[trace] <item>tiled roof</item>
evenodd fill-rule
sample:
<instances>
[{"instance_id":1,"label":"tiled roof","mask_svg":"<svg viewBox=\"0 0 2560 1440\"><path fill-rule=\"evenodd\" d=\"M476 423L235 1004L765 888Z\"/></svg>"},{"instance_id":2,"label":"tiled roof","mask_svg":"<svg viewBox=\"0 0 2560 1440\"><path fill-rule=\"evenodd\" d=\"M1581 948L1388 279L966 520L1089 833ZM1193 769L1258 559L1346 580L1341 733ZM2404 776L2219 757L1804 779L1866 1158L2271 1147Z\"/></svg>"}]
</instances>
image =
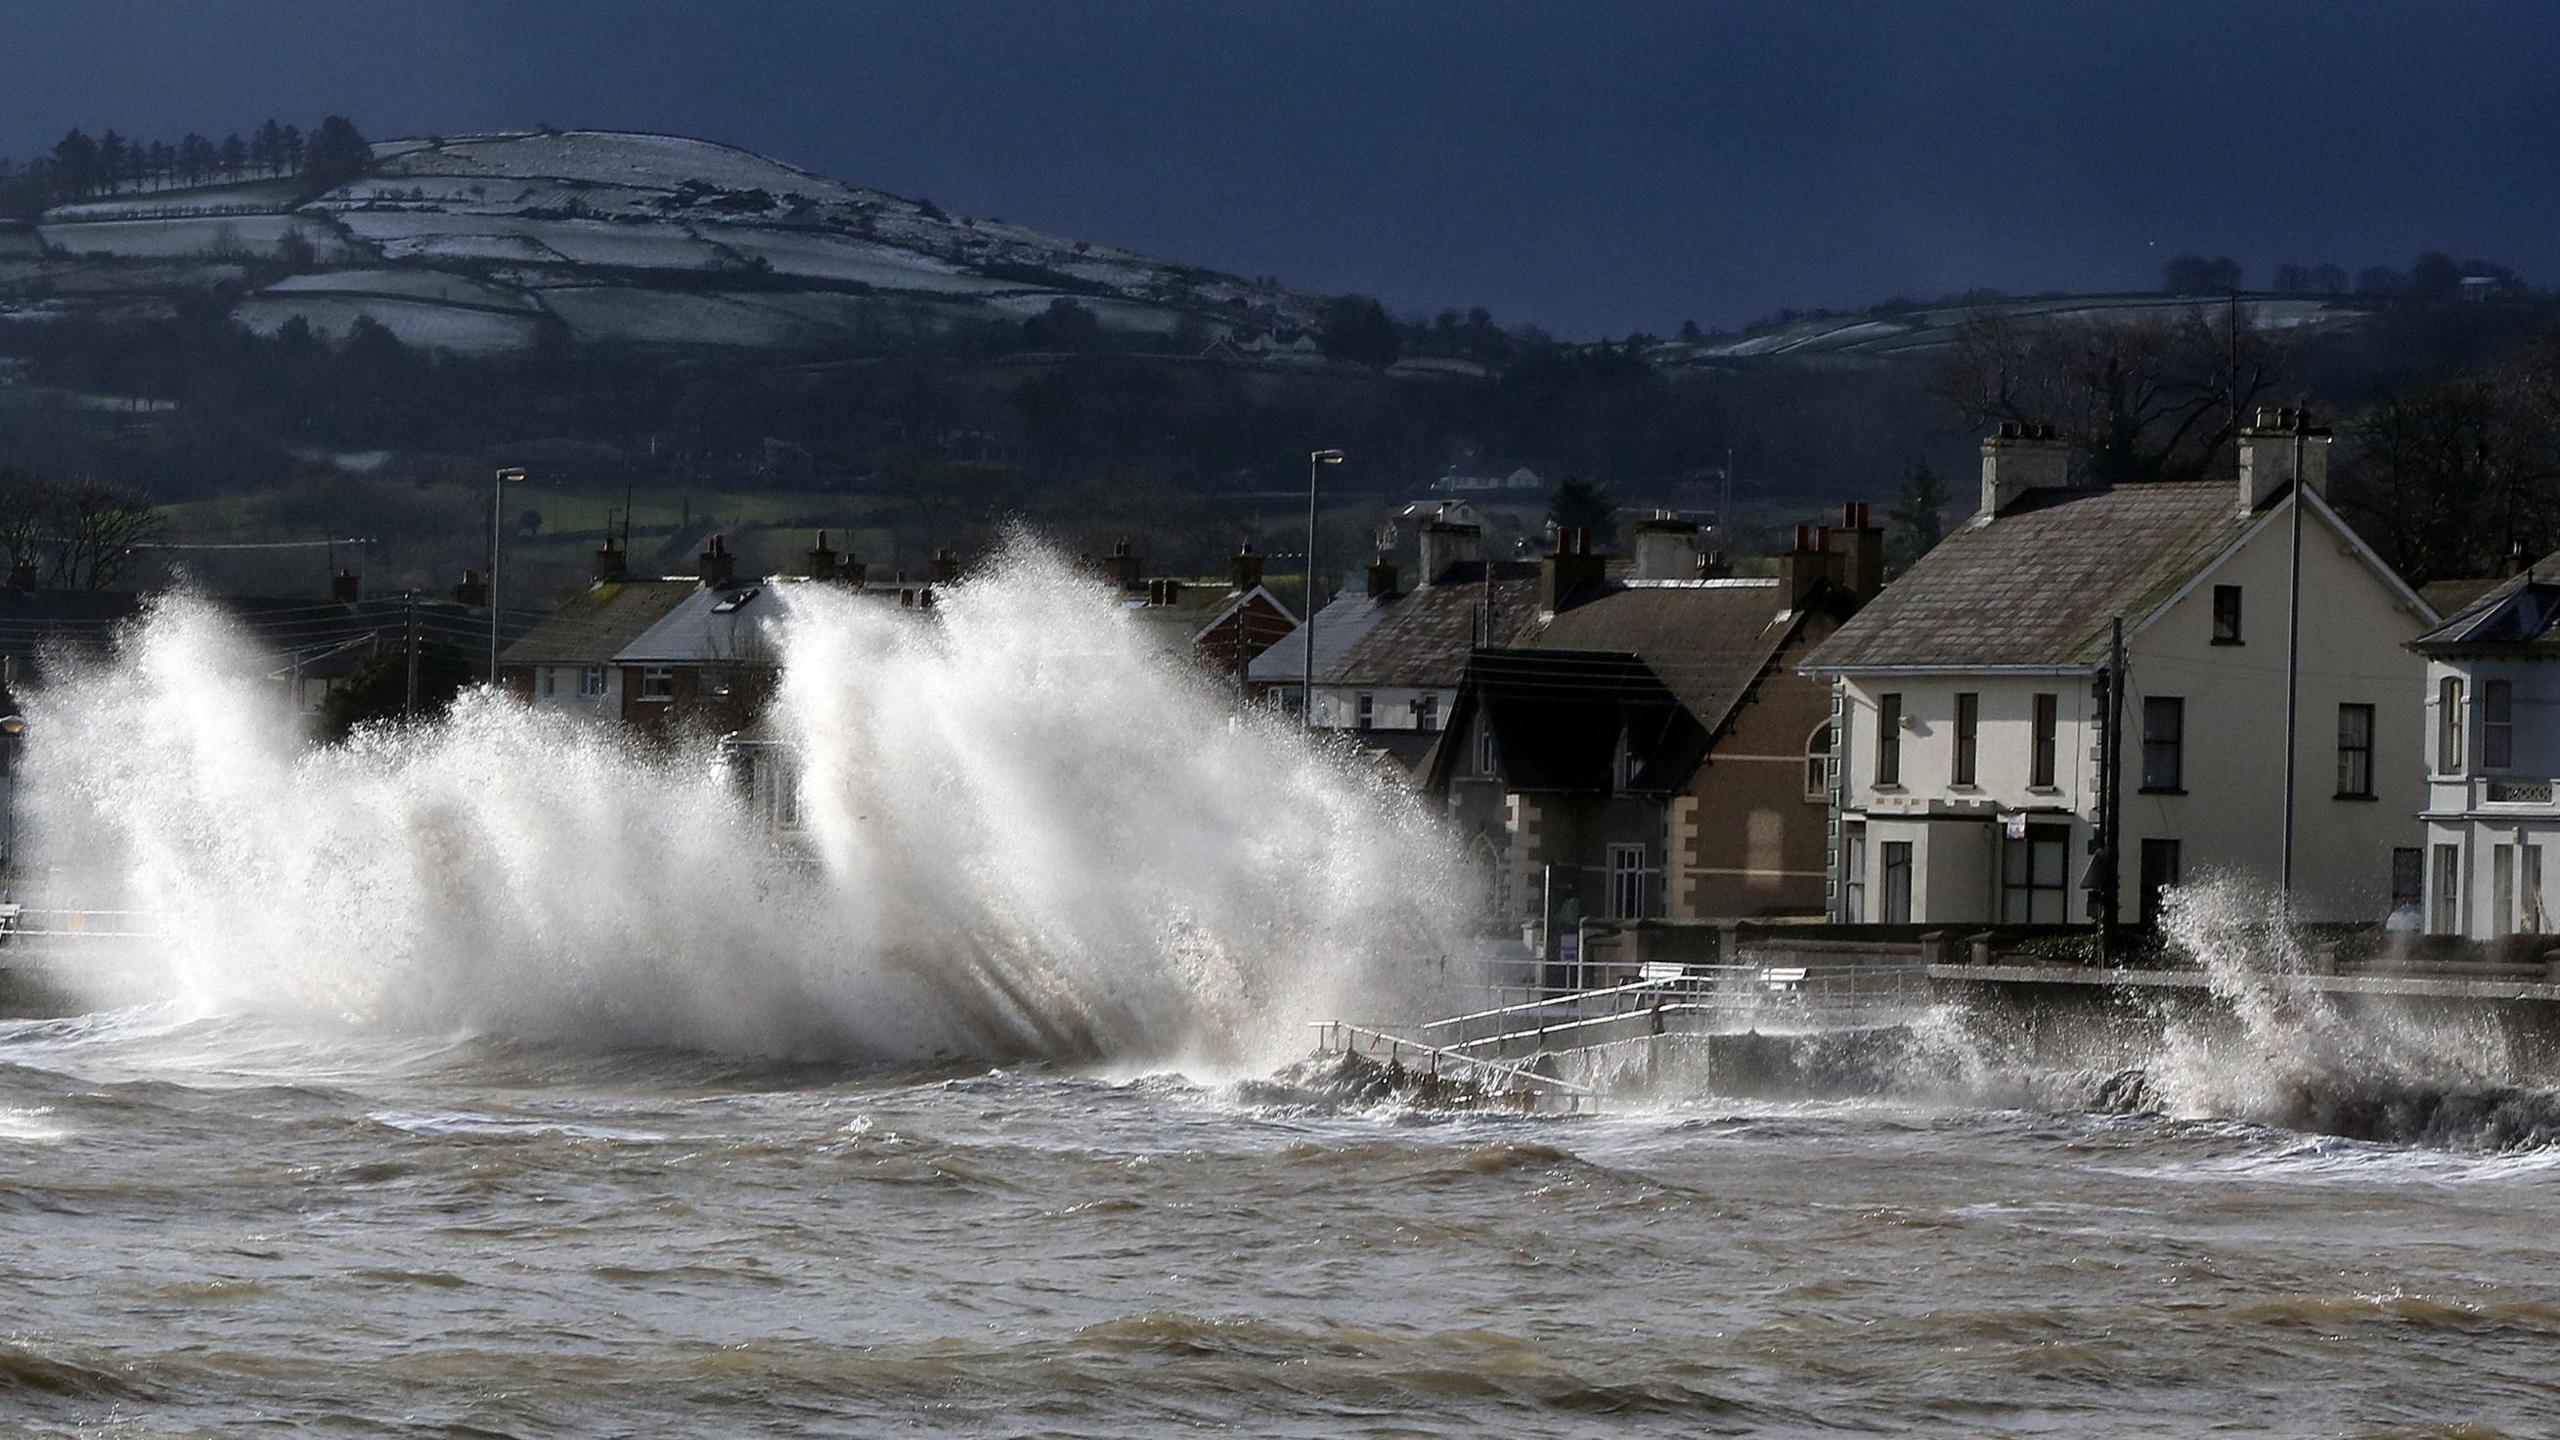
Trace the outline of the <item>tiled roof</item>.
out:
<instances>
[{"instance_id":1,"label":"tiled roof","mask_svg":"<svg viewBox=\"0 0 2560 1440\"><path fill-rule=\"evenodd\" d=\"M2241 513L2232 483L2181 482L2033 491L1995 519L1960 528L1918 561L1806 659L1806 669L2084 667L2104 660L2111 616L2136 621L2159 606L2235 541L2253 517Z\"/></svg>"},{"instance_id":2,"label":"tiled roof","mask_svg":"<svg viewBox=\"0 0 2560 1440\"><path fill-rule=\"evenodd\" d=\"M568 599L501 654L503 665L603 665L700 588L692 579L639 578L598 584Z\"/></svg>"},{"instance_id":3,"label":"tiled roof","mask_svg":"<svg viewBox=\"0 0 2560 1440\"><path fill-rule=\"evenodd\" d=\"M1521 643L1538 649L1622 653L1636 656L1712 735L1797 628L1775 578L1718 581L1613 585L1554 616Z\"/></svg>"}]
</instances>

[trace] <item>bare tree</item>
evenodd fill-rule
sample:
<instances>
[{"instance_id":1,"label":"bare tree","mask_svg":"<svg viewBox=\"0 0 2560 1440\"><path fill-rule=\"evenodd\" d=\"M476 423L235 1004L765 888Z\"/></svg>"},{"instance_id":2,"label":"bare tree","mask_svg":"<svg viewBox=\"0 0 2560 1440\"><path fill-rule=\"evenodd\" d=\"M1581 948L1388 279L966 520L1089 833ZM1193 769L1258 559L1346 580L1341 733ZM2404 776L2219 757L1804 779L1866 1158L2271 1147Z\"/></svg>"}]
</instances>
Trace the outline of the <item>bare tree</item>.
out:
<instances>
[{"instance_id":1,"label":"bare tree","mask_svg":"<svg viewBox=\"0 0 2560 1440\"><path fill-rule=\"evenodd\" d=\"M159 529L160 517L155 508L138 496L95 481L83 480L52 487L50 501L53 561L50 582L64 588L97 592L109 587L127 570L139 547Z\"/></svg>"},{"instance_id":2,"label":"bare tree","mask_svg":"<svg viewBox=\"0 0 2560 1440\"><path fill-rule=\"evenodd\" d=\"M2200 477L2215 471L2238 425L2278 383L2280 352L2243 314L2235 319L2219 307L2199 306L2169 318L2124 322L2024 317L1997 310L1980 311L1962 323L1938 376L1936 393L1979 429L2005 421L2051 425L2075 446L2087 480L2103 484Z\"/></svg>"}]
</instances>

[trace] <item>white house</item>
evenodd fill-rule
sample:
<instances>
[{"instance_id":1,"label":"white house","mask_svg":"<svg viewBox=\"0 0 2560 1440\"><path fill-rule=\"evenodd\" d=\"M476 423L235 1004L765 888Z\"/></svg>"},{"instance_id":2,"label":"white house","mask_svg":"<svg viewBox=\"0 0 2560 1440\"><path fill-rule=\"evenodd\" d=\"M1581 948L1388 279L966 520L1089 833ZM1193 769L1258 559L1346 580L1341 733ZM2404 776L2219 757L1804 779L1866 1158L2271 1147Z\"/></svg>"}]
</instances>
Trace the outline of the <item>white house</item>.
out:
<instances>
[{"instance_id":1,"label":"white house","mask_svg":"<svg viewBox=\"0 0 2560 1440\"><path fill-rule=\"evenodd\" d=\"M2427 762L2425 928L2431 933L2489 940L2513 934L2551 932L2555 893L2545 875L2546 847L2560 843L2560 804L2555 804L2555 776L2560 776L2560 668L2548 663L2560 655L2560 554L2503 583L2420 638L2412 647L2424 659Z\"/></svg>"},{"instance_id":2,"label":"white house","mask_svg":"<svg viewBox=\"0 0 2560 1440\"><path fill-rule=\"evenodd\" d=\"M2324 501L2328 439L2291 412L2264 411L2240 439L2237 482L2165 482L2101 488L2070 485L2068 447L2047 429L2009 425L1984 442L1981 513L1919 561L1805 661L1805 673L1833 678L1831 900L1833 918L1849 923L2063 923L2153 920L2163 888L2208 871L2246 872L2277 883L2286 849L2288 673L2293 674L2293 915L2302 920L2377 919L2414 897L2415 807L2425 795L2419 709L2411 701L2424 664L2405 647L2437 618ZM2290 597L2297 505L2301 531L2298 662L2289 664Z\"/></svg>"}]
</instances>

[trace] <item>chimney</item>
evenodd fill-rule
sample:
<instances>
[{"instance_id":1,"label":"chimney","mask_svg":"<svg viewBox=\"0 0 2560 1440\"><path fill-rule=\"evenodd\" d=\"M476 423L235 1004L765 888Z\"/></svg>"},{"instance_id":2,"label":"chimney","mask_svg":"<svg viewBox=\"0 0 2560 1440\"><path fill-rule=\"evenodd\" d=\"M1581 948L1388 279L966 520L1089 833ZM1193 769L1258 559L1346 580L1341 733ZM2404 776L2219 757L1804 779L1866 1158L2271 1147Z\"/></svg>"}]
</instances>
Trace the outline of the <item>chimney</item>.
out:
<instances>
[{"instance_id":1,"label":"chimney","mask_svg":"<svg viewBox=\"0 0 2560 1440\"><path fill-rule=\"evenodd\" d=\"M1111 553L1102 560L1105 579L1122 591L1134 590L1139 586L1141 571L1141 557L1134 553L1126 538L1115 542Z\"/></svg>"},{"instance_id":2,"label":"chimney","mask_svg":"<svg viewBox=\"0 0 2560 1440\"><path fill-rule=\"evenodd\" d=\"M1982 443L1980 516L1994 517L2030 490L2063 487L2069 483L2069 444L2056 436L2052 426L2003 421Z\"/></svg>"},{"instance_id":3,"label":"chimney","mask_svg":"<svg viewBox=\"0 0 2560 1440\"><path fill-rule=\"evenodd\" d=\"M1642 580L1694 580L1700 577L1700 526L1664 511L1635 524L1635 578Z\"/></svg>"},{"instance_id":4,"label":"chimney","mask_svg":"<svg viewBox=\"0 0 2560 1440\"><path fill-rule=\"evenodd\" d=\"M816 581L829 581L839 578L841 561L839 554L828 543L827 531L821 530L816 533L815 543L807 555L809 577Z\"/></svg>"},{"instance_id":5,"label":"chimney","mask_svg":"<svg viewBox=\"0 0 2560 1440\"><path fill-rule=\"evenodd\" d=\"M2264 507L2293 480L2295 436L2302 437L2302 477L2305 488L2325 499L2330 430L2314 425L2308 411L2288 407L2258 409L2252 425L2242 428L2237 438L2239 497L2244 514Z\"/></svg>"},{"instance_id":6,"label":"chimney","mask_svg":"<svg viewBox=\"0 0 2560 1440\"><path fill-rule=\"evenodd\" d=\"M1238 593L1248 592L1262 584L1264 572L1264 559L1255 552L1249 541L1242 544L1238 552L1231 562L1231 586Z\"/></svg>"},{"instance_id":7,"label":"chimney","mask_svg":"<svg viewBox=\"0 0 2560 1440\"><path fill-rule=\"evenodd\" d=\"M949 584L957 581L960 577L961 567L955 552L947 548L938 551L931 557L930 572L932 581L937 584Z\"/></svg>"},{"instance_id":8,"label":"chimney","mask_svg":"<svg viewBox=\"0 0 2560 1440\"><path fill-rule=\"evenodd\" d=\"M1800 608L1820 584L1826 581L1840 583L1843 557L1832 548L1830 528L1801 524L1796 527L1794 545L1790 552L1779 557L1782 596L1789 609Z\"/></svg>"},{"instance_id":9,"label":"chimney","mask_svg":"<svg viewBox=\"0 0 2560 1440\"><path fill-rule=\"evenodd\" d=\"M479 607L487 605L489 597L486 579L481 571L474 569L465 569L453 592L455 603L467 607Z\"/></svg>"},{"instance_id":10,"label":"chimney","mask_svg":"<svg viewBox=\"0 0 2560 1440\"><path fill-rule=\"evenodd\" d=\"M698 556L698 577L701 585L708 588L724 587L734 582L734 558L727 550L724 534L715 533L709 540L707 549Z\"/></svg>"},{"instance_id":11,"label":"chimney","mask_svg":"<svg viewBox=\"0 0 2560 1440\"><path fill-rule=\"evenodd\" d=\"M1843 505L1840 525L1829 532L1829 548L1839 561L1833 576L1861 604L1873 598L1883 588L1884 532L1872 523L1868 502L1849 502Z\"/></svg>"},{"instance_id":12,"label":"chimney","mask_svg":"<svg viewBox=\"0 0 2560 1440\"><path fill-rule=\"evenodd\" d=\"M1590 553L1590 531L1578 528L1563 528L1558 531L1555 552L1541 562L1540 602L1542 610L1549 614L1559 613L1600 585L1605 575L1605 558Z\"/></svg>"},{"instance_id":13,"label":"chimney","mask_svg":"<svg viewBox=\"0 0 2560 1440\"><path fill-rule=\"evenodd\" d=\"M598 584L621 581L627 573L627 561L626 552L616 546L609 533L604 546L594 553L593 580Z\"/></svg>"},{"instance_id":14,"label":"chimney","mask_svg":"<svg viewBox=\"0 0 2560 1440\"><path fill-rule=\"evenodd\" d=\"M1379 555L1367 569L1367 597L1373 600L1389 599L1398 593L1398 577L1396 565L1387 556Z\"/></svg>"},{"instance_id":15,"label":"chimney","mask_svg":"<svg viewBox=\"0 0 2560 1440\"><path fill-rule=\"evenodd\" d=\"M332 574L331 595L333 603L344 604L356 604L361 598L360 574L351 570L339 569Z\"/></svg>"},{"instance_id":16,"label":"chimney","mask_svg":"<svg viewBox=\"0 0 2560 1440\"><path fill-rule=\"evenodd\" d=\"M1481 532L1479 526L1432 519L1420 527L1419 541L1420 583L1426 586L1441 582L1453 566L1475 562L1481 558Z\"/></svg>"},{"instance_id":17,"label":"chimney","mask_svg":"<svg viewBox=\"0 0 2560 1440\"><path fill-rule=\"evenodd\" d=\"M854 554L848 553L843 557L835 576L849 587L858 590L864 587L867 577L867 566Z\"/></svg>"}]
</instances>

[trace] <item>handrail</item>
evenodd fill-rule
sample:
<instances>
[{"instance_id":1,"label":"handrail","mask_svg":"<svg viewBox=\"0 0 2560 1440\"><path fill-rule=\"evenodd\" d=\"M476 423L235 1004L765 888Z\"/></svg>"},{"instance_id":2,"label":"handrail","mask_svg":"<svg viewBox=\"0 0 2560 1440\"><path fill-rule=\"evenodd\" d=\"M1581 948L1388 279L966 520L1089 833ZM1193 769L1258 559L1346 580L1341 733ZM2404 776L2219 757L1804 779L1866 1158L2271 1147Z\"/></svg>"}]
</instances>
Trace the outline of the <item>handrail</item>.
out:
<instances>
[{"instance_id":1,"label":"handrail","mask_svg":"<svg viewBox=\"0 0 2560 1440\"><path fill-rule=\"evenodd\" d=\"M1353 1052L1346 1039L1363 1040L1372 1053L1382 1044L1389 1048L1390 1059L1398 1059L1403 1048L1411 1048L1431 1059L1435 1075L1442 1060L1503 1076L1524 1088L1549 1090L1573 1098L1578 1104L1587 1100L1596 1106L1601 1094L1596 1088L1539 1073L1525 1067L1469 1055L1343 1021L1322 1021L1310 1023L1319 1035L1319 1051Z\"/></svg>"}]
</instances>

